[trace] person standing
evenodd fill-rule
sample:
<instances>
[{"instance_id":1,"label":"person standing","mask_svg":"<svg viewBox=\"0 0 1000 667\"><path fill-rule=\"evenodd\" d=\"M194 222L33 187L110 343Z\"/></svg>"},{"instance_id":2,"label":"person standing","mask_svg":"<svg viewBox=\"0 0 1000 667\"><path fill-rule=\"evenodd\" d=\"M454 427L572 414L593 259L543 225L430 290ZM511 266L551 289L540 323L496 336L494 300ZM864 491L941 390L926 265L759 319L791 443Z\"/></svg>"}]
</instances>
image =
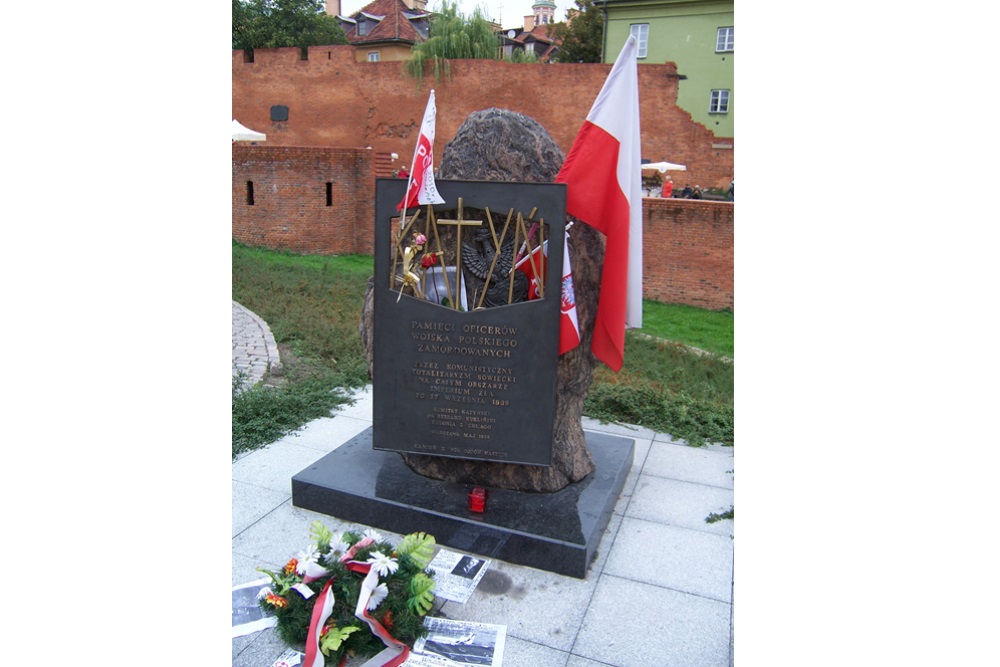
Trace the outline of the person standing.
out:
<instances>
[{"instance_id":1,"label":"person standing","mask_svg":"<svg viewBox=\"0 0 1000 667\"><path fill-rule=\"evenodd\" d=\"M661 194L662 198L671 198L673 190L673 185L672 177L668 175L665 178L662 185Z\"/></svg>"}]
</instances>

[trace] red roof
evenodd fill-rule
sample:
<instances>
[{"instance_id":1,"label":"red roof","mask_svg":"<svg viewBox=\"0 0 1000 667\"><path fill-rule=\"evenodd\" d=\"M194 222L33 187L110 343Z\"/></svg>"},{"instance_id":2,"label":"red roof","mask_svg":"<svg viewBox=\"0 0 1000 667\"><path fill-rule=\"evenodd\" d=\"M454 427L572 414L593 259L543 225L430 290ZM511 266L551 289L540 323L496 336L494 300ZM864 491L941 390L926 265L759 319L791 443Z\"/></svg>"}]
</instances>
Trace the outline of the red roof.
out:
<instances>
[{"instance_id":1,"label":"red roof","mask_svg":"<svg viewBox=\"0 0 1000 667\"><path fill-rule=\"evenodd\" d=\"M426 13L409 9L402 0L375 0L353 14L350 18L357 20L364 20L363 14L382 17L365 35L357 35L357 24L348 23L344 25L345 33L350 44L378 43L389 42L404 42L412 44L424 41L424 39L416 29L408 16L416 17Z\"/></svg>"}]
</instances>

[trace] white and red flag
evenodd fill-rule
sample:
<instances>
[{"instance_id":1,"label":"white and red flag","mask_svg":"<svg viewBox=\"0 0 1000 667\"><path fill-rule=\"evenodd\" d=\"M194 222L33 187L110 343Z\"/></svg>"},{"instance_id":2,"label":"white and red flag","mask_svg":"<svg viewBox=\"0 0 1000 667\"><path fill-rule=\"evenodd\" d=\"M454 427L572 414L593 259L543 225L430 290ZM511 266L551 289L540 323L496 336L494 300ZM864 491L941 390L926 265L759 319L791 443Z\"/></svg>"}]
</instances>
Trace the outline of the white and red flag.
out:
<instances>
[{"instance_id":1,"label":"white and red flag","mask_svg":"<svg viewBox=\"0 0 1000 667\"><path fill-rule=\"evenodd\" d=\"M407 190L403 199L397 206L397 210L405 210L412 207L425 204L440 204L445 202L436 189L433 170L433 147L435 136L436 108L435 92L432 88L422 122L408 179Z\"/></svg>"},{"instance_id":2,"label":"white and red flag","mask_svg":"<svg viewBox=\"0 0 1000 667\"><path fill-rule=\"evenodd\" d=\"M638 74L635 37L630 35L623 47L574 142L555 181L567 184L567 213L586 222L606 235L606 249L591 348L596 357L616 372L622 368L626 327L642 327L642 246L641 157L638 88Z\"/></svg>"},{"instance_id":3,"label":"white and red flag","mask_svg":"<svg viewBox=\"0 0 1000 667\"><path fill-rule=\"evenodd\" d=\"M563 255L563 275L561 283L561 311L558 355L562 355L576 347L580 344L580 336L569 255L567 232ZM538 286L539 282L544 283L548 244L547 239L542 248L536 247L529 256L523 258L514 266L529 278L528 300L540 298Z\"/></svg>"}]
</instances>

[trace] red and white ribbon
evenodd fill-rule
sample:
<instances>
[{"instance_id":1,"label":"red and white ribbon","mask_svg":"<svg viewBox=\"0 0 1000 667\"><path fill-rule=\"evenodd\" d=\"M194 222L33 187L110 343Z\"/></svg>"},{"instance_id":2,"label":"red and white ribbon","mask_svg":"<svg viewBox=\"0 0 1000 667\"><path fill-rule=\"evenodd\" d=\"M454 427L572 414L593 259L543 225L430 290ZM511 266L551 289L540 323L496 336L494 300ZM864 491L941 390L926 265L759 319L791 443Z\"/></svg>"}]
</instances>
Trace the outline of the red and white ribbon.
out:
<instances>
[{"instance_id":1,"label":"red and white ribbon","mask_svg":"<svg viewBox=\"0 0 1000 667\"><path fill-rule=\"evenodd\" d=\"M373 617L367 612L367 606L374 589L379 585L379 577L376 570L366 563L369 569L363 582L355 612L355 616L369 625L371 632L385 644L386 649L364 663L361 667L397 667L405 662L410 652L410 648L404 643L396 639Z\"/></svg>"},{"instance_id":2,"label":"red and white ribbon","mask_svg":"<svg viewBox=\"0 0 1000 667\"><path fill-rule=\"evenodd\" d=\"M379 585L379 576L369 563L351 560L358 550L375 542L369 538L364 538L355 545L340 559L350 571L366 575L361 587L355 613L357 618L367 623L372 633L382 641L387 648L366 662L360 667L397 667L405 662L411 649L404 643L396 639L373 617L367 613L367 606L374 590ZM306 644L306 656L302 667L324 667L325 658L318 646L324 624L332 613L335 601L331 586L333 582L332 576L325 584L313 609Z\"/></svg>"},{"instance_id":3,"label":"red and white ribbon","mask_svg":"<svg viewBox=\"0 0 1000 667\"><path fill-rule=\"evenodd\" d=\"M324 667L325 657L319 649L319 640L325 623L331 614L335 603L334 595L331 589L333 578L329 578L314 606L306 642L306 656L302 667Z\"/></svg>"}]
</instances>

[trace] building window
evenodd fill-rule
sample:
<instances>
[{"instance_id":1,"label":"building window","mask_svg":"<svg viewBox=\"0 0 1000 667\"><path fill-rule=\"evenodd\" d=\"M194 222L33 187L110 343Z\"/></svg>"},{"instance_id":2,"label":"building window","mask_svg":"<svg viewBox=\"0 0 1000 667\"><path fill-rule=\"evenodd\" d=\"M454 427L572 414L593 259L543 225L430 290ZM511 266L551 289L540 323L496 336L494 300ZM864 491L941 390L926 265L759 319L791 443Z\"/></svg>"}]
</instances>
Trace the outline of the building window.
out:
<instances>
[{"instance_id":1,"label":"building window","mask_svg":"<svg viewBox=\"0 0 1000 667\"><path fill-rule=\"evenodd\" d=\"M333 193L332 182L326 182L326 206L330 208L333 204Z\"/></svg>"},{"instance_id":2,"label":"building window","mask_svg":"<svg viewBox=\"0 0 1000 667\"><path fill-rule=\"evenodd\" d=\"M253 181L251 180L246 181L247 189L246 203L250 206L254 205Z\"/></svg>"},{"instance_id":3,"label":"building window","mask_svg":"<svg viewBox=\"0 0 1000 667\"><path fill-rule=\"evenodd\" d=\"M378 50L373 52L368 52L367 57L368 62L379 62L380 58L380 53Z\"/></svg>"},{"instance_id":4,"label":"building window","mask_svg":"<svg viewBox=\"0 0 1000 667\"><path fill-rule=\"evenodd\" d=\"M368 34L370 29L369 22L365 21L358 21L357 26L357 36L364 36Z\"/></svg>"},{"instance_id":5,"label":"building window","mask_svg":"<svg viewBox=\"0 0 1000 667\"><path fill-rule=\"evenodd\" d=\"M734 27L718 27L716 52L730 52L734 51Z\"/></svg>"},{"instance_id":6,"label":"building window","mask_svg":"<svg viewBox=\"0 0 1000 667\"><path fill-rule=\"evenodd\" d=\"M637 45L637 58L645 58L647 54L649 24L632 24L630 27L630 33L636 37Z\"/></svg>"},{"instance_id":7,"label":"building window","mask_svg":"<svg viewBox=\"0 0 1000 667\"><path fill-rule=\"evenodd\" d=\"M730 90L712 90L709 113L728 113L729 109Z\"/></svg>"}]
</instances>

